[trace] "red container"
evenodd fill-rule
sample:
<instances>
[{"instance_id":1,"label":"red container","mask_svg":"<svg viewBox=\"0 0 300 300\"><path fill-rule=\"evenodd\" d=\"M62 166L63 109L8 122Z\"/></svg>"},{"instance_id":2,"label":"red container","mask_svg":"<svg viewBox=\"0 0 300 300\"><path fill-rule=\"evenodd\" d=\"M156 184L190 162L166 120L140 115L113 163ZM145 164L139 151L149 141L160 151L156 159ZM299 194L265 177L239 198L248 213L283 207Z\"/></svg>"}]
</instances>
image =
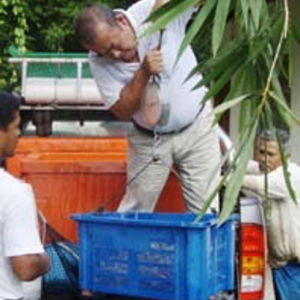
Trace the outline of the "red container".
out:
<instances>
[{"instance_id":1,"label":"red container","mask_svg":"<svg viewBox=\"0 0 300 300\"><path fill-rule=\"evenodd\" d=\"M76 241L76 231L75 224L69 218L70 214L88 212L96 209L104 202L118 194L112 203L108 206L108 210L115 210L119 204L126 184L126 158L127 144L125 139L119 138L22 138L18 146L16 156L7 162L8 170L32 185L37 199L37 205L51 226L58 232L72 241ZM156 211L169 212L184 212L181 189L177 179L171 175L157 204Z\"/></svg>"}]
</instances>

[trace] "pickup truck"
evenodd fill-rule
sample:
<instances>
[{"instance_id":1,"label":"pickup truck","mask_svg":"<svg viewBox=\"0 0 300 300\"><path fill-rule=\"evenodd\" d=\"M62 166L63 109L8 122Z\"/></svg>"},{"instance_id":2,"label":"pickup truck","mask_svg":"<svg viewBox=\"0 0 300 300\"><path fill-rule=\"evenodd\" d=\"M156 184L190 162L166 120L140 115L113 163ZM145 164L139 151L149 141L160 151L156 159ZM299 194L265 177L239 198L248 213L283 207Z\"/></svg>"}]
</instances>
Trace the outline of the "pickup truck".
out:
<instances>
[{"instance_id":1,"label":"pickup truck","mask_svg":"<svg viewBox=\"0 0 300 300\"><path fill-rule=\"evenodd\" d=\"M87 212L95 209L113 195L116 196L107 208L115 210L122 195L117 193L124 188L126 179L126 135L131 126L127 123L111 122L112 116L102 105L101 98L97 93L93 82L86 73L86 57L73 58L53 57L48 58L28 55L13 58L10 62L22 64L22 94L24 101L22 108L23 124L23 135L20 140L15 157L6 162L7 169L15 175L32 184L35 191L38 206L45 216L49 224L69 240L76 242L75 225L69 219L69 214ZM239 300L273 300L273 291L270 271L267 266L267 253L264 214L260 199L254 196L245 196L242 192L235 210L240 217L236 227L237 234L235 258L235 289L213 296L210 300L232 299ZM184 212L182 197L178 181L172 173L156 207L156 211L173 212ZM74 69L66 71L72 78L64 79L63 68L75 64ZM221 133L220 141L228 148L228 139ZM53 76L53 68L58 70ZM91 98L85 98L88 93Z\"/></svg>"}]
</instances>

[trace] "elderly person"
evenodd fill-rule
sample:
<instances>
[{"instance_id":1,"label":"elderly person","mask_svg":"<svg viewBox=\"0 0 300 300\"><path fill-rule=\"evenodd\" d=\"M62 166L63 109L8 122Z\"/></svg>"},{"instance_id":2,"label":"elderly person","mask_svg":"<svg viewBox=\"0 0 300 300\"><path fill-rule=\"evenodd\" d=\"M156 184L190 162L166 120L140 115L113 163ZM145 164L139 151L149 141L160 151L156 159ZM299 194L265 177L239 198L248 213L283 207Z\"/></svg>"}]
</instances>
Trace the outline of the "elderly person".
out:
<instances>
[{"instance_id":1,"label":"elderly person","mask_svg":"<svg viewBox=\"0 0 300 300\"><path fill-rule=\"evenodd\" d=\"M243 186L259 194L264 198L265 194L265 171L267 174L267 190L271 203L271 211L269 217L267 213L267 234L269 254L269 261L270 265L273 269L273 276L278 299L283 300L293 300L300 299L300 197L300 167L288 160L287 167L291 183L297 198L297 204L293 201L284 178L284 173L283 164L280 153L280 148L277 138L278 137L283 150L286 156L290 159L289 144L289 136L287 132L282 130L277 130L276 134L271 131L265 131L259 137L257 142L256 155L257 161L249 163L248 175L245 176Z\"/></svg>"},{"instance_id":2,"label":"elderly person","mask_svg":"<svg viewBox=\"0 0 300 300\"><path fill-rule=\"evenodd\" d=\"M198 212L218 183L220 168L220 151L216 126L212 126L213 122L211 103L201 103L207 89L203 87L194 91L195 85L202 79L201 74L197 74L190 79L186 80L190 72L197 64L195 57L190 46L186 49L179 61L175 64L178 51L185 34L185 28L195 8L182 13L166 27L164 31L139 39L149 25L145 21L151 13L170 0L142 0L132 5L128 10L112 10L105 6L98 4L85 8L75 21L75 31L82 45L90 51L89 56L91 70L107 107L121 120L132 120L134 127L128 138L129 143L127 179L131 179L144 169L143 173L129 185L118 211L138 210L143 211L152 211L169 175L171 167L175 164L179 174L186 206L189 211Z\"/></svg>"}]
</instances>

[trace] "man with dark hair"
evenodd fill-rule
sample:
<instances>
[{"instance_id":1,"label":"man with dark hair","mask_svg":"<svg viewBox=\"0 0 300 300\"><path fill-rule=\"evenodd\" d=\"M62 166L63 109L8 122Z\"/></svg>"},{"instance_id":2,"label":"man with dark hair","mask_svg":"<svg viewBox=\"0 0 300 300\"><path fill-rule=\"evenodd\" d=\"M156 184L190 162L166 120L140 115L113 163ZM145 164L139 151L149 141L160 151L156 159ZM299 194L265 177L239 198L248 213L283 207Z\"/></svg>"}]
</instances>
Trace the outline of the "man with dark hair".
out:
<instances>
[{"instance_id":1,"label":"man with dark hair","mask_svg":"<svg viewBox=\"0 0 300 300\"><path fill-rule=\"evenodd\" d=\"M11 175L2 168L0 168L0 300L8 299L12 300L24 298L21 281L30 281L46 273L49 269L49 261L48 257L45 253L40 240L37 221L37 212L33 192L30 185L22 182ZM0 92L0 158L7 158L13 156L16 147L19 134L20 117L19 110L20 101L17 97L5 92Z\"/></svg>"},{"instance_id":2,"label":"man with dark hair","mask_svg":"<svg viewBox=\"0 0 300 300\"><path fill-rule=\"evenodd\" d=\"M128 187L118 211L138 210L152 211L170 172L171 167L174 163L179 174L186 206L189 211L198 212L218 183L220 168L220 151L216 126L212 126L214 119L210 102L202 102L207 88L193 89L202 78L199 73L187 80L189 73L198 64L190 46L185 50L177 64L176 59L180 45L184 38L186 26L194 11L194 7L180 15L163 30L150 36L141 37L149 25L146 21L150 14L170 0L142 0L132 5L128 10L111 10L107 7L98 4L85 8L75 21L75 31L82 45L90 51L89 56L91 70L107 107L121 120L132 120L134 125L133 131L129 135L128 166L127 177L129 181L143 170L142 175L137 177Z\"/></svg>"},{"instance_id":3,"label":"man with dark hair","mask_svg":"<svg viewBox=\"0 0 300 300\"><path fill-rule=\"evenodd\" d=\"M297 204L293 201L284 178L284 172L278 140L286 156L290 159L289 144L289 133L283 130L263 131L258 137L255 156L257 161L249 164L248 175L245 176L243 186L248 189L257 193L264 199L266 187L265 172L267 172L267 187L268 195L271 201L271 209L270 216L266 213L267 234L269 255L269 263L273 270L274 283L277 294L277 299L284 300L289 300L300 299L300 196L300 167L289 160L287 165L291 183L297 198Z\"/></svg>"}]
</instances>

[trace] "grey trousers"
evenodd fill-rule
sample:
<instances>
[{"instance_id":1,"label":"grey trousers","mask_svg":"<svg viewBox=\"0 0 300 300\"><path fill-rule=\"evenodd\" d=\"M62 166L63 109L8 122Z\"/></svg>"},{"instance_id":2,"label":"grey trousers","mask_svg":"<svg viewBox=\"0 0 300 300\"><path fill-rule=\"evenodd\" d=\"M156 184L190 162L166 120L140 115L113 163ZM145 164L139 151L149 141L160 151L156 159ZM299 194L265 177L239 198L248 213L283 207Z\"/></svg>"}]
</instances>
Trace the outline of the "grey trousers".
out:
<instances>
[{"instance_id":1,"label":"grey trousers","mask_svg":"<svg viewBox=\"0 0 300 300\"><path fill-rule=\"evenodd\" d=\"M188 211L197 213L202 209L205 202L218 184L220 176L220 148L218 135L216 126L212 127L213 118L211 104L208 103L192 125L180 133L164 134L160 135L155 149L155 153L160 159L153 163L135 180L128 186L126 192L118 209L119 212L134 211L143 211L152 212L169 175L171 169L174 165L179 175L186 207ZM154 139L134 127L128 138L129 147L128 150L128 162L127 177L129 181L134 176L153 158L153 147ZM217 196L212 206L218 210L218 201Z\"/></svg>"}]
</instances>

